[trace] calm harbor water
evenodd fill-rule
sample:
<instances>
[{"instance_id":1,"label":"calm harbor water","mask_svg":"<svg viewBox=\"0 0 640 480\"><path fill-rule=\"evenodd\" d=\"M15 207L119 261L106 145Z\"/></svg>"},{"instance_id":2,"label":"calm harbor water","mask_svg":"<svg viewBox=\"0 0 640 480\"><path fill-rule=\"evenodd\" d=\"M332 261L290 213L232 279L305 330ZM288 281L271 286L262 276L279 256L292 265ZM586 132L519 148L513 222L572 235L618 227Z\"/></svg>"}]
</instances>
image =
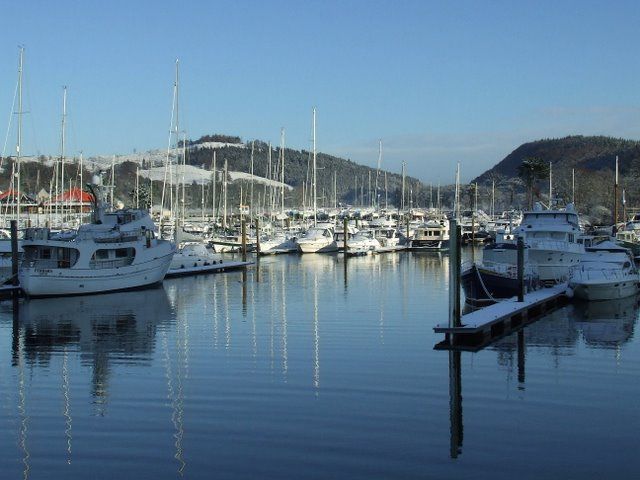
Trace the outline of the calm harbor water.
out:
<instances>
[{"instance_id":1,"label":"calm harbor water","mask_svg":"<svg viewBox=\"0 0 640 480\"><path fill-rule=\"evenodd\" d=\"M400 253L348 260L332 255L286 256L262 259L258 267L242 272L167 280L162 288L117 294L25 301L15 313L8 302L0 303L0 470L2 479L171 478L295 479L460 478L630 478L640 467L636 441L640 427L640 343L634 333L638 312L636 298L612 303L568 306L480 352L456 354L432 349L441 338L431 328L447 318L447 255Z\"/></svg>"}]
</instances>

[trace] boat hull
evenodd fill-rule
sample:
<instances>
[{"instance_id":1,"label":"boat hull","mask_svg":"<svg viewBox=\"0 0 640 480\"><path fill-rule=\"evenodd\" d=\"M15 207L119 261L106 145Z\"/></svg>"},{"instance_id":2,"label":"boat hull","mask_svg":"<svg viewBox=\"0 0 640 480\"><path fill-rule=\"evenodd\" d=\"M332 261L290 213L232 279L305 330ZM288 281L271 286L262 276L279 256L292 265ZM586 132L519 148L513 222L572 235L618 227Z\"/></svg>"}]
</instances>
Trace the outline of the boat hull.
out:
<instances>
[{"instance_id":1,"label":"boat hull","mask_svg":"<svg viewBox=\"0 0 640 480\"><path fill-rule=\"evenodd\" d=\"M333 241L329 243L307 242L298 242L298 248L301 253L322 253L337 252L338 250L337 242Z\"/></svg>"},{"instance_id":2,"label":"boat hull","mask_svg":"<svg viewBox=\"0 0 640 480\"><path fill-rule=\"evenodd\" d=\"M625 298L632 296L638 293L638 281L630 279L628 280L617 280L609 282L592 282L576 283L570 282L569 286L573 291L575 297L583 300L592 301L598 301L613 300Z\"/></svg>"},{"instance_id":3,"label":"boat hull","mask_svg":"<svg viewBox=\"0 0 640 480\"><path fill-rule=\"evenodd\" d=\"M517 279L511 276L492 271L473 264L470 268L461 273L461 282L465 295L465 302L474 306L481 306L493 304L497 300L515 297L519 292L519 287ZM525 290L532 288L532 280L525 277Z\"/></svg>"},{"instance_id":4,"label":"boat hull","mask_svg":"<svg viewBox=\"0 0 640 480\"><path fill-rule=\"evenodd\" d=\"M411 240L410 247L413 250L423 250L438 251L449 250L450 239L442 240L417 240L413 239L415 240Z\"/></svg>"},{"instance_id":5,"label":"boat hull","mask_svg":"<svg viewBox=\"0 0 640 480\"><path fill-rule=\"evenodd\" d=\"M25 294L30 297L66 296L101 293L143 288L151 286L162 282L168 270L174 253L169 254L146 262L115 269L109 269L104 272L97 270L67 268L63 269L41 269L30 267L22 267L19 274L20 285Z\"/></svg>"}]
</instances>

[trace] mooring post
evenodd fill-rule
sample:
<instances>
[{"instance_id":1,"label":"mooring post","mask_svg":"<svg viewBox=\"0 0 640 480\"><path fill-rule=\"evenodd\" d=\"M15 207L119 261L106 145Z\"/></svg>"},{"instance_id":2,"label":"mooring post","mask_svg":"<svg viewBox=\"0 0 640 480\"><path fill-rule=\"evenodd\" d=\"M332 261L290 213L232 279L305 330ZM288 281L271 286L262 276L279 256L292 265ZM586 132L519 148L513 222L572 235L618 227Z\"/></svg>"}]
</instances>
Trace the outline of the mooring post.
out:
<instances>
[{"instance_id":1,"label":"mooring post","mask_svg":"<svg viewBox=\"0 0 640 480\"><path fill-rule=\"evenodd\" d=\"M517 240L517 269L518 291L518 302L524 302L525 287L524 276L524 241L523 237L519 236Z\"/></svg>"},{"instance_id":2,"label":"mooring post","mask_svg":"<svg viewBox=\"0 0 640 480\"><path fill-rule=\"evenodd\" d=\"M407 242L409 242L410 232L410 223L409 216L406 216L406 234Z\"/></svg>"},{"instance_id":3,"label":"mooring post","mask_svg":"<svg viewBox=\"0 0 640 480\"><path fill-rule=\"evenodd\" d=\"M19 285L18 276L18 239L17 224L17 220L11 220L10 223L11 252L12 278L11 284L15 287ZM15 296L15 290L14 293Z\"/></svg>"},{"instance_id":4,"label":"mooring post","mask_svg":"<svg viewBox=\"0 0 640 480\"><path fill-rule=\"evenodd\" d=\"M256 250L258 256L260 253L260 236L259 221L259 217L256 217L255 221L256 237Z\"/></svg>"},{"instance_id":5,"label":"mooring post","mask_svg":"<svg viewBox=\"0 0 640 480\"><path fill-rule=\"evenodd\" d=\"M348 221L347 217L344 217L343 222L343 231L344 235L343 242L343 250L345 258L346 260L347 256L347 235Z\"/></svg>"},{"instance_id":6,"label":"mooring post","mask_svg":"<svg viewBox=\"0 0 640 480\"><path fill-rule=\"evenodd\" d=\"M450 239L450 253L449 258L450 262L449 273L449 326L453 328L461 326L460 317L460 252L461 248L460 229L456 220L451 220L450 227L450 232L453 238ZM450 340L453 341L453 335L451 335Z\"/></svg>"},{"instance_id":7,"label":"mooring post","mask_svg":"<svg viewBox=\"0 0 640 480\"><path fill-rule=\"evenodd\" d=\"M246 221L243 219L241 222L242 247L242 261L245 262L247 261L247 253L246 232Z\"/></svg>"},{"instance_id":8,"label":"mooring post","mask_svg":"<svg viewBox=\"0 0 640 480\"><path fill-rule=\"evenodd\" d=\"M472 248L471 250L472 262L475 263L475 248L474 250L475 244L475 216L472 212L472 218L471 231L472 229L471 244Z\"/></svg>"}]
</instances>

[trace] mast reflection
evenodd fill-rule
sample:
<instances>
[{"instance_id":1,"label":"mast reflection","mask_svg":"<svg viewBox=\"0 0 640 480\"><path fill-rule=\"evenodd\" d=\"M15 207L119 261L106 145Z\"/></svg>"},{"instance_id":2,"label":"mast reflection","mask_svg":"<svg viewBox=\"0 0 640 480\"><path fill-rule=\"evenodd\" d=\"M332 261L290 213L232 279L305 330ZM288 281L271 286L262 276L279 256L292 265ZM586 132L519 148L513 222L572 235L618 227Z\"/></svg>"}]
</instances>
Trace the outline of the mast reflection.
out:
<instances>
[{"instance_id":1,"label":"mast reflection","mask_svg":"<svg viewBox=\"0 0 640 480\"><path fill-rule=\"evenodd\" d=\"M449 385L450 407L450 456L455 459L462 453L463 437L462 400L461 351L449 351Z\"/></svg>"}]
</instances>

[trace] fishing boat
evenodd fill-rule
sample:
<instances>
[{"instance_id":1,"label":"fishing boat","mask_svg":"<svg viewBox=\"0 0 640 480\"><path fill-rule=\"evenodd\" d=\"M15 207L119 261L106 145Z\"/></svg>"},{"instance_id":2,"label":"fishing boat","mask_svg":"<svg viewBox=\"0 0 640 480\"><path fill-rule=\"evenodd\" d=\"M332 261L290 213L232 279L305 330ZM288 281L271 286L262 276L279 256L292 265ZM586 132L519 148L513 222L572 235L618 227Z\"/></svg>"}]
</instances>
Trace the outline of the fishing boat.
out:
<instances>
[{"instance_id":1,"label":"fishing boat","mask_svg":"<svg viewBox=\"0 0 640 480\"><path fill-rule=\"evenodd\" d=\"M440 251L449 249L450 233L449 221L445 218L433 219L422 224L416 228L414 234L411 236L410 245L411 250L429 250Z\"/></svg>"},{"instance_id":2,"label":"fishing boat","mask_svg":"<svg viewBox=\"0 0 640 480\"><path fill-rule=\"evenodd\" d=\"M60 296L107 292L140 288L160 283L164 279L175 251L174 243L157 238L155 225L145 210L125 209L106 212L99 188L96 184L91 188L94 197L92 223L81 225L77 231L53 233L47 228L27 228L23 242L24 257L19 269L20 286L26 295L34 297L45 296Z\"/></svg>"},{"instance_id":3,"label":"fishing boat","mask_svg":"<svg viewBox=\"0 0 640 480\"><path fill-rule=\"evenodd\" d=\"M607 241L588 248L579 265L573 272L569 280L569 287L576 298L592 301L597 300L611 300L629 297L638 293L639 281L639 275L630 250L619 246L611 242Z\"/></svg>"}]
</instances>

